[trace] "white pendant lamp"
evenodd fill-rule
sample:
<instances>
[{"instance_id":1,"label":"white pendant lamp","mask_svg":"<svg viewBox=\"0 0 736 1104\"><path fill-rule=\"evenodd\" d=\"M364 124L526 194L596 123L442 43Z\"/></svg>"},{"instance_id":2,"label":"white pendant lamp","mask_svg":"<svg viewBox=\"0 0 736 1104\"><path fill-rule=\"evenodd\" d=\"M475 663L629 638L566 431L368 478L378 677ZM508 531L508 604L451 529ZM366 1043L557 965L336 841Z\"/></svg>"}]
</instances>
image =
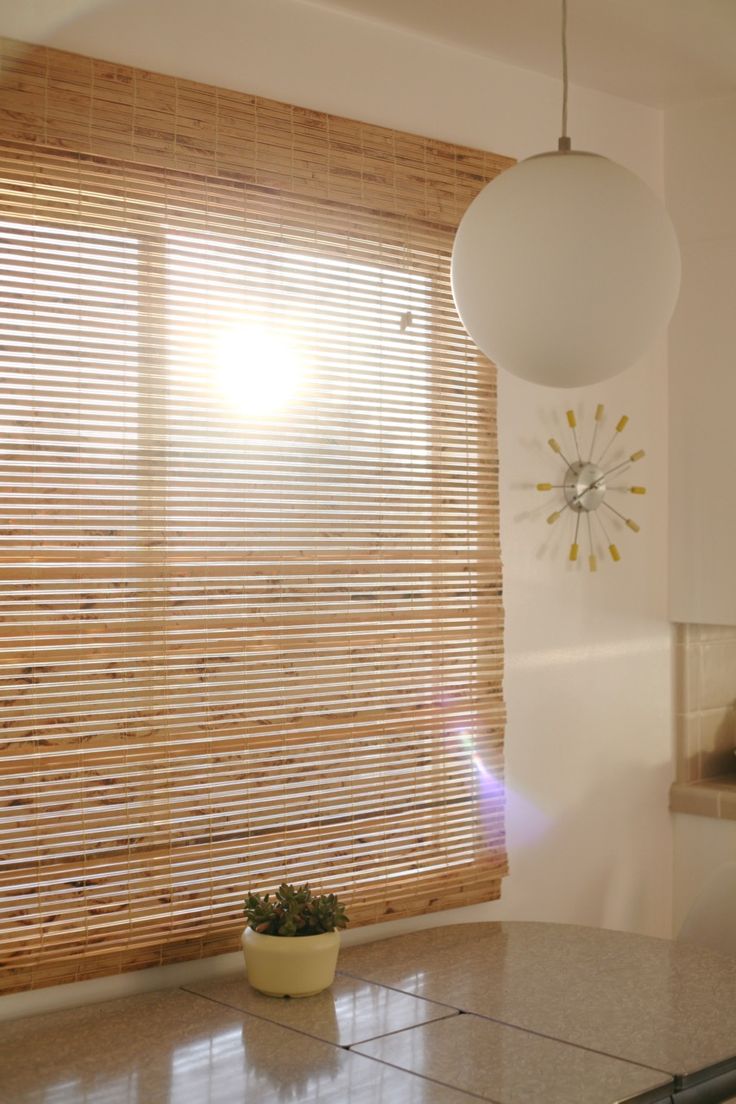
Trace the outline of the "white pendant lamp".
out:
<instances>
[{"instance_id":1,"label":"white pendant lamp","mask_svg":"<svg viewBox=\"0 0 736 1104\"><path fill-rule=\"evenodd\" d=\"M562 0L563 84L563 126L558 151L534 156L507 170L487 185L470 205L459 226L452 254L452 290L460 317L471 338L494 363L525 380L556 387L584 386L610 377L628 368L666 327L674 308L680 284L680 254L673 226L659 199L636 175L603 156L570 149L567 120L566 0Z\"/></svg>"}]
</instances>

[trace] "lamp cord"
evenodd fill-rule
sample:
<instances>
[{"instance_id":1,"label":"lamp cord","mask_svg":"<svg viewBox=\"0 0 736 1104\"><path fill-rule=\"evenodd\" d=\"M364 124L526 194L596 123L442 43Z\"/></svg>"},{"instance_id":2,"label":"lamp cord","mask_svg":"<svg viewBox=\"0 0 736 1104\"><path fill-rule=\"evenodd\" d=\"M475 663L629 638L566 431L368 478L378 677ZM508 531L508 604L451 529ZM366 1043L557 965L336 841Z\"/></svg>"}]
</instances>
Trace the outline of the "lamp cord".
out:
<instances>
[{"instance_id":1,"label":"lamp cord","mask_svg":"<svg viewBox=\"0 0 736 1104\"><path fill-rule=\"evenodd\" d=\"M567 45L567 0L562 0L562 27L561 31L562 57L563 96L562 109L562 127L561 136L558 143L558 151L567 153L571 148L570 139L567 134L568 96L568 68Z\"/></svg>"}]
</instances>

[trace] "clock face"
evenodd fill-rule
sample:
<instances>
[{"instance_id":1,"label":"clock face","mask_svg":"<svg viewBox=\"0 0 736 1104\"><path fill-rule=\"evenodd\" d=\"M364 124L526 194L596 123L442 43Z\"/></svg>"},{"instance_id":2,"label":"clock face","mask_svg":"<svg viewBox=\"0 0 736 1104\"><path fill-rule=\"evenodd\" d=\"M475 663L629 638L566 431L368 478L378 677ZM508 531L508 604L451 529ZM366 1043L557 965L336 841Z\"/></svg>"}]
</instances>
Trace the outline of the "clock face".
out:
<instances>
[{"instance_id":1,"label":"clock face","mask_svg":"<svg viewBox=\"0 0 736 1104\"><path fill-rule=\"evenodd\" d=\"M615 452L606 459L629 420L627 415L619 419L607 444L600 450L599 429L605 431L604 406L597 405L589 448L582 450L574 411L566 412L567 423L572 435L572 447L564 450L554 438L549 439L549 446L564 465L561 483L537 483L537 490L547 492L561 489L563 500L561 507L547 517L548 525L556 524L566 513L574 525L568 560L578 562L581 536L588 549L588 564L590 571L597 571L599 548L604 545L613 562L619 562L621 557L613 536L625 527L635 533L639 532L639 524L623 512L625 494L643 495L647 488L620 483L627 471L646 454L640 449L618 461ZM568 459L567 453L577 456L575 460Z\"/></svg>"},{"instance_id":2,"label":"clock face","mask_svg":"<svg viewBox=\"0 0 736 1104\"><path fill-rule=\"evenodd\" d=\"M606 492L605 473L600 467L589 461L578 461L570 465L566 473L563 487L566 499L572 511L589 511L597 509L604 500Z\"/></svg>"}]
</instances>

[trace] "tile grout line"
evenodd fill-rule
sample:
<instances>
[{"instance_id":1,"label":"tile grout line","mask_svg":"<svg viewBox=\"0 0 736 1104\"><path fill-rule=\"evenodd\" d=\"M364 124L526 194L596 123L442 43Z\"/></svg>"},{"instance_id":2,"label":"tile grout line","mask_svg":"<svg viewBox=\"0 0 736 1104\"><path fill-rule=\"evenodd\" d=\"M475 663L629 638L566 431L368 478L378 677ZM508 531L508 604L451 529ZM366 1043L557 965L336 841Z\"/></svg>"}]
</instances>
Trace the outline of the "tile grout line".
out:
<instances>
[{"instance_id":1,"label":"tile grout line","mask_svg":"<svg viewBox=\"0 0 736 1104\"><path fill-rule=\"evenodd\" d=\"M429 1026L431 1024L443 1022L450 1019L453 1019L464 1014L460 1009L453 1009L445 1014L429 1020L416 1024L409 1025L366 1038L361 1040L357 1040L353 1043L345 1045L345 1049L350 1050L354 1047L381 1040L409 1031Z\"/></svg>"},{"instance_id":2,"label":"tile grout line","mask_svg":"<svg viewBox=\"0 0 736 1104\"><path fill-rule=\"evenodd\" d=\"M421 1028L435 1022L452 1019L459 1015L468 1015L535 1036L595 1055L619 1062L668 1077L674 1087L678 1077L670 1071L665 1070L614 1054L560 1038L491 1016L465 1009L426 997L422 997L390 985L337 970L338 975L362 981L396 993L450 1010L448 1014L423 1023L412 1025L366 1039L349 1044L335 1043L297 1028L290 1027L255 1013L241 1009L200 993L181 987L186 991L223 1006L253 1017L263 1022L267 1022L321 1042L325 1042L340 1049L352 1052L352 1048L370 1042L389 1037L407 1031Z\"/></svg>"},{"instance_id":3,"label":"tile grout line","mask_svg":"<svg viewBox=\"0 0 736 1104\"><path fill-rule=\"evenodd\" d=\"M432 1004L451 1009L457 1012L465 1011L455 1005L425 997L383 982L374 981L357 974L352 974L345 971L337 970L336 973L340 976L357 980L386 989L393 992Z\"/></svg>"},{"instance_id":4,"label":"tile grout line","mask_svg":"<svg viewBox=\"0 0 736 1104\"><path fill-rule=\"evenodd\" d=\"M221 1000L198 992L181 985L180 990L209 1001L218 1005L258 1020L317 1041L322 1042L342 1050L348 1051L353 1047L397 1034L404 1031L430 1023L453 1018L462 1012L458 1009L453 1009L435 1019L421 1023L408 1025L385 1033L358 1040L349 1044L342 1044L311 1033L305 1030L269 1018L256 1012L244 1009ZM449 1006L439 1005L444 1008Z\"/></svg>"},{"instance_id":5,"label":"tile grout line","mask_svg":"<svg viewBox=\"0 0 736 1104\"><path fill-rule=\"evenodd\" d=\"M264 1016L234 1006L216 998L189 989L184 986L180 986L180 990L240 1014L245 1017L251 1017L261 1022L271 1024L271 1025L316 1041L325 1043L338 1049L348 1049L340 1044L331 1042L301 1029L289 1026L270 1019Z\"/></svg>"},{"instance_id":6,"label":"tile grout line","mask_svg":"<svg viewBox=\"0 0 736 1104\"><path fill-rule=\"evenodd\" d=\"M488 1104L503 1104L503 1102L491 1097L483 1096L470 1090L462 1088L426 1075L397 1065L382 1058L363 1054L356 1051L355 1056L392 1068L420 1079L449 1089L454 1092L475 1100L481 1100Z\"/></svg>"},{"instance_id":7,"label":"tile grout line","mask_svg":"<svg viewBox=\"0 0 736 1104\"><path fill-rule=\"evenodd\" d=\"M616 1104L671 1104L672 1098L670 1090L676 1087L676 1078L667 1072L626 1060L604 1052L596 1051L547 1036L523 1028L474 1013L459 1011L460 1016L473 1016L478 1019L486 1020L551 1041L563 1046L570 1046L589 1053L654 1073L662 1073L670 1079L670 1083L655 1086L619 1100ZM400 1066L376 1055L363 1054L358 1049L355 1053L427 1080L492 1104L500 1104L493 1098L481 1096L469 1089L438 1080L415 1070ZM370 1042L379 1041L390 1036L413 1030L418 1030L433 1023L442 1022L438 1020L395 1031L368 1041ZM345 1049L352 1050L353 1046L364 1045L357 1043ZM455 1017L448 1016L441 1019L445 1020ZM665 1097L660 1096L662 1092L667 1093Z\"/></svg>"},{"instance_id":8,"label":"tile grout line","mask_svg":"<svg viewBox=\"0 0 736 1104\"><path fill-rule=\"evenodd\" d=\"M674 1085L677 1076L670 1071L647 1065L641 1062L577 1043L492 1016L467 1009L458 1009L456 1005L451 1005L425 997L419 997L414 994L380 982L375 982L370 979L353 974L342 974L372 984L377 984L393 991L445 1007L454 1009L462 1015L470 1015L542 1038L594 1054L602 1056L657 1073L663 1074L671 1079Z\"/></svg>"},{"instance_id":9,"label":"tile grout line","mask_svg":"<svg viewBox=\"0 0 736 1104\"><path fill-rule=\"evenodd\" d=\"M651 1072L661 1074L669 1078L674 1085L677 1076L670 1071L647 1065L641 1062L604 1051L565 1039L549 1035L542 1032L480 1013L462 1010L466 1013L480 1019L486 1020L554 1042L629 1065Z\"/></svg>"},{"instance_id":10,"label":"tile grout line","mask_svg":"<svg viewBox=\"0 0 736 1104\"><path fill-rule=\"evenodd\" d=\"M278 1029L289 1031L315 1041L320 1042L349 1054L354 1057L393 1068L404 1074L445 1087L458 1094L466 1096L471 1099L484 1101L488 1104L503 1104L495 1099L476 1094L471 1091L459 1088L450 1084L372 1056L353 1051L352 1047L400 1033L412 1028L405 1028L351 1044L338 1044L310 1034L302 1030L285 1025L231 1005L219 1000L180 986L180 990L194 996L239 1013L245 1017L251 1017L261 1022L267 1023ZM460 1010L454 1009L451 1013L438 1019L440 1020L450 1019L462 1014ZM421 1027L425 1025L419 1024L414 1027Z\"/></svg>"}]
</instances>

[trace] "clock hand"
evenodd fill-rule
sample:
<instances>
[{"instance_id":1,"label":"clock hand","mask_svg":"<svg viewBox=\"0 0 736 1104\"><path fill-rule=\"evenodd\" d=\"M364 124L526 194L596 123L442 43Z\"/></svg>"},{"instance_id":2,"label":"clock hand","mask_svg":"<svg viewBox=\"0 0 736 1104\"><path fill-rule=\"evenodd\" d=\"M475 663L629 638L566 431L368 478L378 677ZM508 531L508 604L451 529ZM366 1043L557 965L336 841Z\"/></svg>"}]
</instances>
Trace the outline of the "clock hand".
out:
<instances>
[{"instance_id":1,"label":"clock hand","mask_svg":"<svg viewBox=\"0 0 736 1104\"><path fill-rule=\"evenodd\" d=\"M639 460L645 456L645 450L638 450L626 459L613 467L603 472L602 478L627 466Z\"/></svg>"},{"instance_id":2,"label":"clock hand","mask_svg":"<svg viewBox=\"0 0 736 1104\"><path fill-rule=\"evenodd\" d=\"M580 504L583 497L591 491L597 489L597 481L582 489L582 491L577 494L573 496L572 504Z\"/></svg>"},{"instance_id":3,"label":"clock hand","mask_svg":"<svg viewBox=\"0 0 736 1104\"><path fill-rule=\"evenodd\" d=\"M622 473L630 467L632 463L640 459L645 455L644 450L639 450L623 461L602 473L586 490L599 489L601 482L608 476L616 472Z\"/></svg>"}]
</instances>

